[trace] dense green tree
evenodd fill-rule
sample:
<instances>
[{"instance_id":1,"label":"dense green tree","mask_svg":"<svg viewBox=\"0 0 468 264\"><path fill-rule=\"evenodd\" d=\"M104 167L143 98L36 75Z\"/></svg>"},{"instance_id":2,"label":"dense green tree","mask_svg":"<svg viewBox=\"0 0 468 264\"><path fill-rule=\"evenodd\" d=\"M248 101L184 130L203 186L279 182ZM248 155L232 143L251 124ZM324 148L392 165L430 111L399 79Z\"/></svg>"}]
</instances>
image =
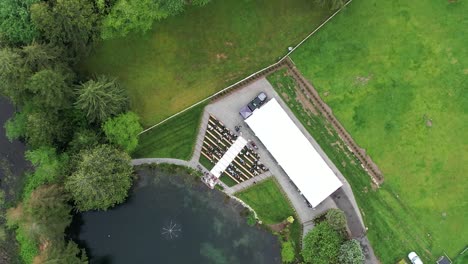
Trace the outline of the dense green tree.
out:
<instances>
[{"instance_id":1,"label":"dense green tree","mask_svg":"<svg viewBox=\"0 0 468 264\"><path fill-rule=\"evenodd\" d=\"M124 201L132 182L131 177L132 171L131 160L128 154L108 145L101 145L93 149L82 151L76 170L73 174L66 179L65 184L66 188L72 195L76 205L79 210L83 211L95 209L104 210Z\"/></svg>"},{"instance_id":2,"label":"dense green tree","mask_svg":"<svg viewBox=\"0 0 468 264\"><path fill-rule=\"evenodd\" d=\"M106 76L101 76L96 80L90 80L79 87L77 91L78 97L75 106L86 113L87 119L91 122L97 122L102 123L111 117L119 114L125 111L128 106L128 99L126 91L121 86L117 84L116 80L109 80Z\"/></svg>"},{"instance_id":3,"label":"dense green tree","mask_svg":"<svg viewBox=\"0 0 468 264\"><path fill-rule=\"evenodd\" d=\"M362 248L357 240L353 239L346 242L341 245L340 249L339 260L340 264L363 264L365 259L365 257L363 253Z\"/></svg>"},{"instance_id":4,"label":"dense green tree","mask_svg":"<svg viewBox=\"0 0 468 264\"><path fill-rule=\"evenodd\" d=\"M28 69L24 67L22 58L21 57L17 50L9 48L2 48L0 51L0 94L9 97L12 102L18 105L22 105L27 98L26 93L24 89L24 84L26 77L29 73Z\"/></svg>"},{"instance_id":5,"label":"dense green tree","mask_svg":"<svg viewBox=\"0 0 468 264\"><path fill-rule=\"evenodd\" d=\"M48 183L56 183L60 177L66 173L68 169L68 156L65 154L57 154L55 148L43 146L35 150L28 150L25 155L26 159L30 161L35 167L35 171L27 177L26 183L24 188L23 193L27 198L33 190L41 185Z\"/></svg>"},{"instance_id":6,"label":"dense green tree","mask_svg":"<svg viewBox=\"0 0 468 264\"><path fill-rule=\"evenodd\" d=\"M346 217L343 211L339 209L334 208L329 210L328 210L326 214L326 219L330 226L336 230L345 232L347 224Z\"/></svg>"},{"instance_id":7,"label":"dense green tree","mask_svg":"<svg viewBox=\"0 0 468 264\"><path fill-rule=\"evenodd\" d=\"M203 6L209 3L212 0L192 0L191 3L196 6Z\"/></svg>"},{"instance_id":8,"label":"dense green tree","mask_svg":"<svg viewBox=\"0 0 468 264\"><path fill-rule=\"evenodd\" d=\"M138 134L142 131L142 127L139 122L139 118L134 112L129 112L117 116L106 121L103 126L103 130L107 138L110 142L119 146L129 153L135 150L138 144Z\"/></svg>"},{"instance_id":9,"label":"dense green tree","mask_svg":"<svg viewBox=\"0 0 468 264\"><path fill-rule=\"evenodd\" d=\"M121 37L125 36L132 31L137 32L141 32L143 33L151 29L153 22L167 17L167 13L160 8L160 4L158 1L150 0L118 0L114 5L109 13L103 20L103 26L101 35L103 39L107 39L117 37Z\"/></svg>"},{"instance_id":10,"label":"dense green tree","mask_svg":"<svg viewBox=\"0 0 468 264\"><path fill-rule=\"evenodd\" d=\"M68 203L69 196L64 192L63 187L56 185L45 185L36 189L24 202L19 204L14 208L9 209L7 213L8 226L12 228L17 228L16 232L17 234L16 238L20 245L20 255L25 263L32 263L34 258L39 254L39 246L49 246L52 241L63 241L65 229L71 221L71 217L70 212L72 208Z\"/></svg>"},{"instance_id":11,"label":"dense green tree","mask_svg":"<svg viewBox=\"0 0 468 264\"><path fill-rule=\"evenodd\" d=\"M323 6L326 6L330 8L330 10L336 10L342 8L347 1L348 0L314 0L318 3Z\"/></svg>"},{"instance_id":12,"label":"dense green tree","mask_svg":"<svg viewBox=\"0 0 468 264\"><path fill-rule=\"evenodd\" d=\"M23 44L31 42L38 35L36 30L30 19L30 14L29 9L32 4L37 2L40 0L2 0L0 3L0 37L6 40L11 43L23 43Z\"/></svg>"},{"instance_id":13,"label":"dense green tree","mask_svg":"<svg viewBox=\"0 0 468 264\"><path fill-rule=\"evenodd\" d=\"M64 231L71 221L71 217L70 212L72 208L67 202L69 197L64 191L63 187L56 185L45 185L38 188L32 192L30 197L20 204L15 208L10 209L7 215L9 226L16 226L24 231L29 238L35 241L41 242L53 239L58 239L63 238Z\"/></svg>"},{"instance_id":14,"label":"dense green tree","mask_svg":"<svg viewBox=\"0 0 468 264\"><path fill-rule=\"evenodd\" d=\"M281 243L281 254L282 262L285 263L290 263L294 261L295 257L295 251L292 243L290 242L292 241L285 241Z\"/></svg>"},{"instance_id":15,"label":"dense green tree","mask_svg":"<svg viewBox=\"0 0 468 264\"><path fill-rule=\"evenodd\" d=\"M88 46L96 34L97 20L98 18L94 11L92 2L87 0L51 0L51 1L36 3L31 6L31 18L43 37L55 46L61 46L65 47L71 57L75 57L86 54L88 50Z\"/></svg>"},{"instance_id":16,"label":"dense green tree","mask_svg":"<svg viewBox=\"0 0 468 264\"><path fill-rule=\"evenodd\" d=\"M5 125L7 137L11 140L18 139L24 139L29 147L33 149L43 146L54 146L63 147L68 141L71 135L74 125L65 115L43 110L39 109L35 110L33 105L29 104L22 108L22 112L15 113L15 115L7 121Z\"/></svg>"},{"instance_id":17,"label":"dense green tree","mask_svg":"<svg viewBox=\"0 0 468 264\"><path fill-rule=\"evenodd\" d=\"M70 224L71 220L70 212L72 208L68 203L69 196L64 191L63 187L56 185L44 185L33 192L30 198L26 200L24 209L27 217L29 218L32 232L36 234L39 240L49 240L62 238L66 227Z\"/></svg>"},{"instance_id":18,"label":"dense green tree","mask_svg":"<svg viewBox=\"0 0 468 264\"><path fill-rule=\"evenodd\" d=\"M48 111L52 110L56 111L67 107L71 104L71 100L73 93L66 76L62 73L60 71L48 69L44 69L32 75L28 80L26 84L26 88L32 95L30 98L35 105L36 108L43 108Z\"/></svg>"},{"instance_id":19,"label":"dense green tree","mask_svg":"<svg viewBox=\"0 0 468 264\"><path fill-rule=\"evenodd\" d=\"M73 153L77 153L81 151L81 150L88 149L96 147L99 143L100 142L100 138L96 133L95 131L88 129L83 129L76 131L73 136L73 138L69 144L68 149L69 152Z\"/></svg>"},{"instance_id":20,"label":"dense green tree","mask_svg":"<svg viewBox=\"0 0 468 264\"><path fill-rule=\"evenodd\" d=\"M343 240L342 236L339 232L335 230L326 222L319 223L308 233L306 235L303 242L303 248L301 253L306 263L322 264L335 263L337 262L341 244Z\"/></svg>"},{"instance_id":21,"label":"dense green tree","mask_svg":"<svg viewBox=\"0 0 468 264\"><path fill-rule=\"evenodd\" d=\"M50 112L39 111L30 113L27 118L25 136L27 144L32 148L37 148L43 146L51 146L56 145L56 142L63 142L65 134L64 133L65 126L70 125L63 122L65 120L61 120L59 116Z\"/></svg>"},{"instance_id":22,"label":"dense green tree","mask_svg":"<svg viewBox=\"0 0 468 264\"><path fill-rule=\"evenodd\" d=\"M174 15L179 13L183 11L185 6L187 2L184 0L166 0L164 1L159 1L161 10L162 10L168 15Z\"/></svg>"},{"instance_id":23,"label":"dense green tree","mask_svg":"<svg viewBox=\"0 0 468 264\"><path fill-rule=\"evenodd\" d=\"M196 0L192 1L180 0L117 0L110 12L103 20L102 34L102 38L106 39L110 38L126 36L130 31L143 33L151 29L152 26L155 21L163 19L181 12L186 4L201 5L207 4L210 0Z\"/></svg>"},{"instance_id":24,"label":"dense green tree","mask_svg":"<svg viewBox=\"0 0 468 264\"><path fill-rule=\"evenodd\" d=\"M83 249L79 249L76 243L72 241L67 242L63 241L54 241L53 244L48 247L39 257L35 259L35 264L56 264L60 263L73 264L87 264L88 262L87 258L86 253Z\"/></svg>"},{"instance_id":25,"label":"dense green tree","mask_svg":"<svg viewBox=\"0 0 468 264\"><path fill-rule=\"evenodd\" d=\"M49 45L41 44L34 42L21 48L21 51L23 59L23 63L26 68L31 70L32 72L36 72L46 68L51 68L56 65L61 53L59 48Z\"/></svg>"},{"instance_id":26,"label":"dense green tree","mask_svg":"<svg viewBox=\"0 0 468 264\"><path fill-rule=\"evenodd\" d=\"M11 141L18 139L24 138L26 133L26 128L28 115L24 112L16 112L13 117L8 120L7 121L4 126L6 134L6 137Z\"/></svg>"}]
</instances>

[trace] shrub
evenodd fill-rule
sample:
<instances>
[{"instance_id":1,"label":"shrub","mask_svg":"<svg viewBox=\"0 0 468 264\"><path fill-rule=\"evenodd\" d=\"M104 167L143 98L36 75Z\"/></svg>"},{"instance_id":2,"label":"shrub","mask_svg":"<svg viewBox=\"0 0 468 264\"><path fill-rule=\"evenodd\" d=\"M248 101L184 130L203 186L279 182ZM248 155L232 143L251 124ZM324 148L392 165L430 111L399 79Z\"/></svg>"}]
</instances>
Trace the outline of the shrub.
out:
<instances>
[{"instance_id":1,"label":"shrub","mask_svg":"<svg viewBox=\"0 0 468 264\"><path fill-rule=\"evenodd\" d=\"M340 263L345 264L360 264L364 263L364 259L365 259L362 249L358 241L354 239L353 239L344 243L340 248L340 252L339 259Z\"/></svg>"},{"instance_id":2,"label":"shrub","mask_svg":"<svg viewBox=\"0 0 468 264\"><path fill-rule=\"evenodd\" d=\"M339 209L331 209L327 211L326 215L326 219L332 228L338 231L345 231L347 223L346 218L343 211Z\"/></svg>"},{"instance_id":3,"label":"shrub","mask_svg":"<svg viewBox=\"0 0 468 264\"><path fill-rule=\"evenodd\" d=\"M281 252L282 262L285 263L290 263L294 261L295 257L295 253L294 248L291 242L292 241L284 241L286 242L282 242L281 248L282 246Z\"/></svg>"},{"instance_id":4,"label":"shrub","mask_svg":"<svg viewBox=\"0 0 468 264\"><path fill-rule=\"evenodd\" d=\"M303 248L301 253L303 257L305 262L309 263L320 264L336 263L337 262L341 244L343 240L341 233L337 231L327 222L322 222L318 224L305 236Z\"/></svg>"},{"instance_id":5,"label":"shrub","mask_svg":"<svg viewBox=\"0 0 468 264\"><path fill-rule=\"evenodd\" d=\"M253 212L249 211L248 215L247 216L247 224L250 226L254 226L257 222L257 221Z\"/></svg>"},{"instance_id":6,"label":"shrub","mask_svg":"<svg viewBox=\"0 0 468 264\"><path fill-rule=\"evenodd\" d=\"M37 244L34 240L27 236L25 230L22 228L18 228L16 231L16 238L19 244L20 248L20 256L24 263L32 263L35 256L37 256L39 253L38 245Z\"/></svg>"}]
</instances>

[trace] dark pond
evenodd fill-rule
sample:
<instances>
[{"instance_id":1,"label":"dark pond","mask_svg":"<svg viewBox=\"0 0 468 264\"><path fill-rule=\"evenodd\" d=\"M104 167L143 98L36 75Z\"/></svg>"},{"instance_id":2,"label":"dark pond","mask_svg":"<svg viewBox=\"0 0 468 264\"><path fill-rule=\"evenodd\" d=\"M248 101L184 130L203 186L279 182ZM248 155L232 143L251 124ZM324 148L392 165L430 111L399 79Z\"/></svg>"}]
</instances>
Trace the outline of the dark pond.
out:
<instances>
[{"instance_id":1,"label":"dark pond","mask_svg":"<svg viewBox=\"0 0 468 264\"><path fill-rule=\"evenodd\" d=\"M13 190L17 188L20 183L22 173L29 168L29 163L24 158L24 154L25 148L24 144L16 140L11 142L6 138L4 126L5 122L14 114L14 106L5 98L0 96L0 171L0 187L6 190L6 189ZM10 193L7 190L7 200Z\"/></svg>"},{"instance_id":2,"label":"dark pond","mask_svg":"<svg viewBox=\"0 0 468 264\"><path fill-rule=\"evenodd\" d=\"M14 174L18 175L28 167L28 163L25 161L24 156L25 146L20 142L16 140L11 143L6 137L5 132L4 125L8 119L12 116L14 112L14 108L12 104L4 97L0 97L0 126L1 124L0 133L0 156L1 162L8 164ZM3 178L4 174L3 170L0 170L0 179Z\"/></svg>"},{"instance_id":3,"label":"dark pond","mask_svg":"<svg viewBox=\"0 0 468 264\"><path fill-rule=\"evenodd\" d=\"M171 174L156 170L146 169L139 172L140 178L127 202L107 212L87 212L75 217L72 227L72 238L87 249L91 263L159 263L163 264L168 263L221 263L257 263L280 263L279 246L277 239L267 231L246 225L245 218L241 216L242 206L236 202L225 198L224 194L218 191L210 190L192 176Z\"/></svg>"}]
</instances>

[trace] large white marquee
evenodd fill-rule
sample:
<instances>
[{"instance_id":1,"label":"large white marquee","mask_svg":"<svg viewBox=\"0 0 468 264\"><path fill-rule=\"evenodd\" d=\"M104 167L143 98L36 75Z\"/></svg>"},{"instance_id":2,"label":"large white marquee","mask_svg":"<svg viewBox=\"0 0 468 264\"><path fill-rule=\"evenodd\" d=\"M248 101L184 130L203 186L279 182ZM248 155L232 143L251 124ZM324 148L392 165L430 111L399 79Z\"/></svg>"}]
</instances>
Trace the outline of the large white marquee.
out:
<instances>
[{"instance_id":1,"label":"large white marquee","mask_svg":"<svg viewBox=\"0 0 468 264\"><path fill-rule=\"evenodd\" d=\"M318 205L335 191L342 186L341 182L319 153L294 123L288 115L274 98L255 111L246 121L249 126L290 178L313 207Z\"/></svg>"}]
</instances>

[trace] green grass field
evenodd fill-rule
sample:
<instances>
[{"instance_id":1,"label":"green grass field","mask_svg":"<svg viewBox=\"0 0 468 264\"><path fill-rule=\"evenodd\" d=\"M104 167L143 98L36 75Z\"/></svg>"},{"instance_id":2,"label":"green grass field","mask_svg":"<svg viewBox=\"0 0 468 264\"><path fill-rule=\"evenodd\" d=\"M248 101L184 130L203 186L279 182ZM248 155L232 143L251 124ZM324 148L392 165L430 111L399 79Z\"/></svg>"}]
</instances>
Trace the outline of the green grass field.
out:
<instances>
[{"instance_id":1,"label":"green grass field","mask_svg":"<svg viewBox=\"0 0 468 264\"><path fill-rule=\"evenodd\" d=\"M139 138L139 144L136 151L132 156L135 158L173 158L186 160L190 159L193 151L203 111L205 105L201 104L189 110L153 129L143 134Z\"/></svg>"},{"instance_id":2,"label":"green grass field","mask_svg":"<svg viewBox=\"0 0 468 264\"><path fill-rule=\"evenodd\" d=\"M445 252L453 256L466 245L468 234L467 222L468 216L468 185L466 181L468 158L468 139L465 134L468 129L468 48L468 3L460 1L389 1L368 0L354 2L293 54L292 58L297 66L312 83L359 145L365 148L384 173L385 181L383 188L371 196L379 197L383 203L374 208L363 203L377 203L369 199L362 200L360 205L376 211L365 211L369 225L383 225L394 230L377 234L370 231L371 240L379 256L387 263L397 260L397 256L416 248L425 259L434 259ZM392 213L399 207L403 210L401 215ZM363 190L355 188L355 193Z\"/></svg>"},{"instance_id":3,"label":"green grass field","mask_svg":"<svg viewBox=\"0 0 468 264\"><path fill-rule=\"evenodd\" d=\"M199 163L204 166L207 170L211 170L214 166L214 164L204 156L202 155L200 155Z\"/></svg>"},{"instance_id":4,"label":"green grass field","mask_svg":"<svg viewBox=\"0 0 468 264\"><path fill-rule=\"evenodd\" d=\"M324 20L330 12L324 8L317 6L312 0L263 0L255 1L217 0L203 7L190 7L180 15L155 23L153 30L144 35L130 35L126 38L104 41L95 48L89 58L81 63L82 71L89 74L106 74L117 77L129 91L132 109L140 115L144 126L148 127L227 86L268 65L276 62L279 57L286 54L288 46L296 44Z\"/></svg>"},{"instance_id":5,"label":"green grass field","mask_svg":"<svg viewBox=\"0 0 468 264\"><path fill-rule=\"evenodd\" d=\"M300 243L302 237L300 224L294 211L289 202L282 192L276 181L270 178L255 185L241 192L236 194L236 196L245 202L255 210L258 216L263 222L265 224L275 224L284 221L288 216L293 216L296 220L291 226L291 237L294 242L297 251L299 251Z\"/></svg>"}]
</instances>

